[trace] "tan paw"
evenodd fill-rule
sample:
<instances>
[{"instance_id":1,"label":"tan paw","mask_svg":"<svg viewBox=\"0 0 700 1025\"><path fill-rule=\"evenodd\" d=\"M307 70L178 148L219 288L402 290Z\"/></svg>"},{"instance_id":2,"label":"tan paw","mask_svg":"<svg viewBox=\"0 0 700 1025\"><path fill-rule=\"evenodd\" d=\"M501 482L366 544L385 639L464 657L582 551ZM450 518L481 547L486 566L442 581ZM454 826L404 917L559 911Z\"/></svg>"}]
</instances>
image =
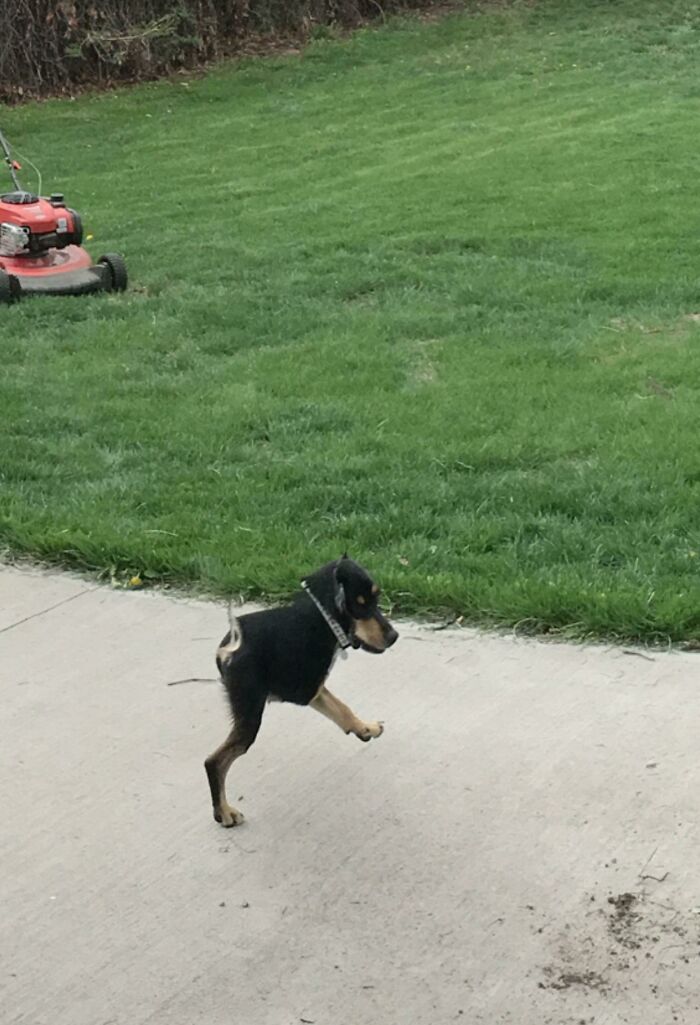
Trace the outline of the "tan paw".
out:
<instances>
[{"instance_id":1,"label":"tan paw","mask_svg":"<svg viewBox=\"0 0 700 1025\"><path fill-rule=\"evenodd\" d=\"M244 820L244 816L241 812L227 804L221 806L218 810L214 810L214 819L227 829L241 824Z\"/></svg>"},{"instance_id":2,"label":"tan paw","mask_svg":"<svg viewBox=\"0 0 700 1025\"><path fill-rule=\"evenodd\" d=\"M378 722L359 722L354 731L356 736L364 742L366 742L373 738L379 737L383 732L384 728L382 723Z\"/></svg>"}]
</instances>

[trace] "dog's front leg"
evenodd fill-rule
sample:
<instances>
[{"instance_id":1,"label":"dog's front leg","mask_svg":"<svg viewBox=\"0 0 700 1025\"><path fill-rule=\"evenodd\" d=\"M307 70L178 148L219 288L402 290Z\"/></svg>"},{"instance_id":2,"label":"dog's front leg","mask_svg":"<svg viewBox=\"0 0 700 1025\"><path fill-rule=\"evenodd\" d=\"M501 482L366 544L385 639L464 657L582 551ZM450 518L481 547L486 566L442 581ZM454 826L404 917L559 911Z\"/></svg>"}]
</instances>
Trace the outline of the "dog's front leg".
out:
<instances>
[{"instance_id":1,"label":"dog's front leg","mask_svg":"<svg viewBox=\"0 0 700 1025\"><path fill-rule=\"evenodd\" d=\"M347 734L352 733L365 742L380 736L383 731L383 725L378 722L365 722L359 719L351 709L331 693L323 684L309 704L314 709L330 719Z\"/></svg>"}]
</instances>

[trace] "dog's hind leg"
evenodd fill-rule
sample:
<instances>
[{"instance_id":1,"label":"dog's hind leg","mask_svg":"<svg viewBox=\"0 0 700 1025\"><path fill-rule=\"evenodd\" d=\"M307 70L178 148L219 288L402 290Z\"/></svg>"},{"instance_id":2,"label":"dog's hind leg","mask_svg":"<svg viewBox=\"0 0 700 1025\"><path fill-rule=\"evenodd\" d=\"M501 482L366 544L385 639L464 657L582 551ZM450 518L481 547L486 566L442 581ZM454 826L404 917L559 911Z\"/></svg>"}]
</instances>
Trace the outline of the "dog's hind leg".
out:
<instances>
[{"instance_id":1,"label":"dog's hind leg","mask_svg":"<svg viewBox=\"0 0 700 1025\"><path fill-rule=\"evenodd\" d=\"M225 784L227 774L233 762L247 751L256 739L260 726L265 703L264 695L249 702L241 702L234 714L234 725L229 735L223 743L204 763L210 788L214 819L226 828L240 824L244 818L241 812L227 803Z\"/></svg>"},{"instance_id":2,"label":"dog's hind leg","mask_svg":"<svg viewBox=\"0 0 700 1025\"><path fill-rule=\"evenodd\" d=\"M383 727L380 722L365 722L359 719L351 709L331 693L323 684L310 702L310 706L334 722L347 734L352 733L365 742L382 735Z\"/></svg>"}]
</instances>

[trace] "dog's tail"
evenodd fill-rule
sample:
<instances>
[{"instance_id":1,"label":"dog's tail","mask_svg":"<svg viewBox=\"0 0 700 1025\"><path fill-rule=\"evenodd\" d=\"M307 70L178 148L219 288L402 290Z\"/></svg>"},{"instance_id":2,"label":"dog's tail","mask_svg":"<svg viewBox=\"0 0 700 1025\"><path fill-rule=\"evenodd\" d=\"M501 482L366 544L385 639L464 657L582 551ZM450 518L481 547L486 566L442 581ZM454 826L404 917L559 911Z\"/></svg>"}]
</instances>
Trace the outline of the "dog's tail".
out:
<instances>
[{"instance_id":1,"label":"dog's tail","mask_svg":"<svg viewBox=\"0 0 700 1025\"><path fill-rule=\"evenodd\" d=\"M234 612L234 607L231 601L228 611L230 630L229 639L226 643L221 645L217 651L217 663L220 669L224 666L240 648L242 643L242 635L239 622Z\"/></svg>"}]
</instances>

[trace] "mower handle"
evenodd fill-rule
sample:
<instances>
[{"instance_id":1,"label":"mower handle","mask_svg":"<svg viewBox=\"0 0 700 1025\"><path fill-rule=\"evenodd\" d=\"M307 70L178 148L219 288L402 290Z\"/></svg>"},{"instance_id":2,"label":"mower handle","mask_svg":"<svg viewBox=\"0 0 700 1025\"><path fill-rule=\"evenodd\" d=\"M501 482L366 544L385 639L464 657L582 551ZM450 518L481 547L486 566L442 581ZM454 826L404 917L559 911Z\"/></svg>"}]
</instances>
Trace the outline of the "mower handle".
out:
<instances>
[{"instance_id":1,"label":"mower handle","mask_svg":"<svg viewBox=\"0 0 700 1025\"><path fill-rule=\"evenodd\" d=\"M16 166L15 162L12 158L11 152L9 144L0 130L0 147L4 153L5 161L9 167L10 173L14 187L19 191L22 191L22 187L16 174Z\"/></svg>"}]
</instances>

